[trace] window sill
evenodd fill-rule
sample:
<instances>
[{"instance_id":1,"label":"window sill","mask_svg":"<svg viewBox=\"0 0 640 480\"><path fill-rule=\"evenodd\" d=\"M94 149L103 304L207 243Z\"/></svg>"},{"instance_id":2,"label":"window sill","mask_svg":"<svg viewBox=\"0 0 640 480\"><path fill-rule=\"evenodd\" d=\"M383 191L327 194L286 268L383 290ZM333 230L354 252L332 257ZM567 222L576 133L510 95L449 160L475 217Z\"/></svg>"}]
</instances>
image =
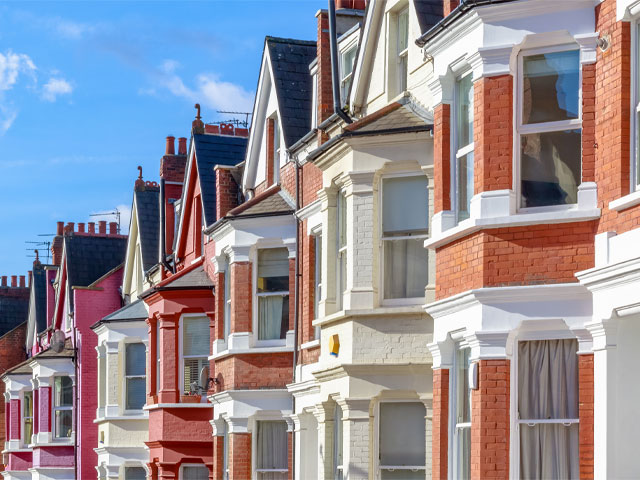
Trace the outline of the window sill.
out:
<instances>
[{"instance_id":1,"label":"window sill","mask_svg":"<svg viewBox=\"0 0 640 480\"><path fill-rule=\"evenodd\" d=\"M348 318L357 317L396 316L403 315L408 315L425 314L422 303L421 305L397 307L382 307L371 309L342 310L321 318L316 319L312 323L313 326L325 326Z\"/></svg>"},{"instance_id":2,"label":"window sill","mask_svg":"<svg viewBox=\"0 0 640 480\"><path fill-rule=\"evenodd\" d=\"M145 405L142 410L148 411L152 410L169 408L173 409L180 408L212 408L214 404L208 403L161 403L149 405Z\"/></svg>"},{"instance_id":3,"label":"window sill","mask_svg":"<svg viewBox=\"0 0 640 480\"><path fill-rule=\"evenodd\" d=\"M127 420L137 421L148 420L148 413L143 411L140 413L133 414L127 415L128 414L117 416L109 416L99 417L94 419L93 423L97 424L106 422L115 421L129 421Z\"/></svg>"},{"instance_id":4,"label":"window sill","mask_svg":"<svg viewBox=\"0 0 640 480\"><path fill-rule=\"evenodd\" d=\"M640 190L638 190L613 201L608 204L608 209L616 211L621 211L632 207L640 204Z\"/></svg>"},{"instance_id":5,"label":"window sill","mask_svg":"<svg viewBox=\"0 0 640 480\"><path fill-rule=\"evenodd\" d=\"M591 182L580 185L578 193L578 204L560 208L539 209L522 211L518 212L516 208L516 199L515 192L508 190L482 192L474 196L471 202L471 217L455 225L455 211L445 211L435 214L432 221L433 235L423 243L426 248L436 249L456 240L483 229L549 224L589 221L599 219L602 211L597 207L596 184Z\"/></svg>"},{"instance_id":6,"label":"window sill","mask_svg":"<svg viewBox=\"0 0 640 480\"><path fill-rule=\"evenodd\" d=\"M233 348L220 351L213 355L208 357L208 360L217 360L231 355L250 354L280 353L285 352L293 352L293 347L288 346L284 345L278 346L257 346L246 348Z\"/></svg>"},{"instance_id":7,"label":"window sill","mask_svg":"<svg viewBox=\"0 0 640 480\"><path fill-rule=\"evenodd\" d=\"M318 339L313 340L308 342L306 342L300 345L300 349L303 350L309 349L320 346L320 340Z\"/></svg>"}]
</instances>

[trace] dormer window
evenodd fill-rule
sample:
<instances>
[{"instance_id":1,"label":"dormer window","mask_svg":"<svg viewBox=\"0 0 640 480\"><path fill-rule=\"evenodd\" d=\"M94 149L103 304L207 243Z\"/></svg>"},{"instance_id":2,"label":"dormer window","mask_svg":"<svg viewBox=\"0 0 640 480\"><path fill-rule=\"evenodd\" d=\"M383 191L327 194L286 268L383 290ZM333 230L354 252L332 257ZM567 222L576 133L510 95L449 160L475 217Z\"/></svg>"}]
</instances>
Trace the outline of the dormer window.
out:
<instances>
[{"instance_id":1,"label":"dormer window","mask_svg":"<svg viewBox=\"0 0 640 480\"><path fill-rule=\"evenodd\" d=\"M357 49L357 45L353 45L345 50L340 55L341 89L341 95L342 105L345 105L348 101L349 92L351 85L354 65Z\"/></svg>"},{"instance_id":2,"label":"dormer window","mask_svg":"<svg viewBox=\"0 0 640 480\"><path fill-rule=\"evenodd\" d=\"M407 90L408 64L409 24L409 9L405 8L397 14L396 24L397 36L396 45L397 67L397 93L399 94Z\"/></svg>"}]
</instances>

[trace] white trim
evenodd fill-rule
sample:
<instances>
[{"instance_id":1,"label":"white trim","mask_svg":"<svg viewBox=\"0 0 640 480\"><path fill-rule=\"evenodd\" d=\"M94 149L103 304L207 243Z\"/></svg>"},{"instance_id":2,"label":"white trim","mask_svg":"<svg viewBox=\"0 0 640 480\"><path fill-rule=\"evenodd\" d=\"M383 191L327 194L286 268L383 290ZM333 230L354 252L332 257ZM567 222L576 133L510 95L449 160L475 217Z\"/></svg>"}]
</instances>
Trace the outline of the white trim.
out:
<instances>
[{"instance_id":1,"label":"white trim","mask_svg":"<svg viewBox=\"0 0 640 480\"><path fill-rule=\"evenodd\" d=\"M179 322L178 343L179 341L178 370L179 368L178 377L179 382L178 387L179 395L185 395L184 374L184 366L183 343L184 321L186 319L192 319L205 318L210 325L211 320L206 313L185 313L180 316ZM201 356L193 356L191 355L185 358L197 359L204 359L208 362L209 355ZM211 340L210 338L208 343L209 347L209 353L211 350ZM206 401L205 394L202 397L202 402ZM210 336L210 326L208 330Z\"/></svg>"},{"instance_id":2,"label":"white trim","mask_svg":"<svg viewBox=\"0 0 640 480\"><path fill-rule=\"evenodd\" d=\"M639 189L629 194L610 202L607 207L611 210L617 211L619 212L624 210L635 206L640 204L640 189ZM632 181L634 177L630 177L630 181Z\"/></svg>"},{"instance_id":3,"label":"white trim","mask_svg":"<svg viewBox=\"0 0 640 480\"><path fill-rule=\"evenodd\" d=\"M454 480L462 477L457 471L458 458L459 452L457 447L458 443L459 428L471 428L471 418L466 422L457 423L458 410L457 405L457 383L459 379L457 370L458 364L458 352L469 348L469 365L473 362L471 358L471 348L467 341L463 337L454 343L453 360L450 370L449 381L449 400L448 439L450 455L448 455L448 475L449 479ZM472 405L470 405L471 416L473 412ZM471 451L469 451L469 458L470 460Z\"/></svg>"},{"instance_id":4,"label":"white trim","mask_svg":"<svg viewBox=\"0 0 640 480\"><path fill-rule=\"evenodd\" d=\"M213 405L210 403L156 403L158 404L146 405L143 408L143 410L147 411L159 409L165 409L188 408L213 408ZM205 397L202 398L206 401Z\"/></svg>"}]
</instances>

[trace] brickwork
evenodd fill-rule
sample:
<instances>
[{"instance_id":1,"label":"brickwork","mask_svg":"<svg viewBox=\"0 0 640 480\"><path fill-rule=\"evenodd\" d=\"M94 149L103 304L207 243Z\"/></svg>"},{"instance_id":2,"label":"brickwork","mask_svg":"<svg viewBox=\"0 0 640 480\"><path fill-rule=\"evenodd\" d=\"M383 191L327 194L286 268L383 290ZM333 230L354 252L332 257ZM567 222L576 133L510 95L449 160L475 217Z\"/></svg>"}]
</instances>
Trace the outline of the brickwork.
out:
<instances>
[{"instance_id":1,"label":"brickwork","mask_svg":"<svg viewBox=\"0 0 640 480\"><path fill-rule=\"evenodd\" d=\"M315 304L315 236L301 234L301 243L298 254L301 256L301 274L302 276L300 284L301 289L300 294L301 306L299 332L299 342L304 343L313 340L315 336L312 322L315 316L314 308ZM306 227L307 223L305 219L302 225L301 231L306 233Z\"/></svg>"},{"instance_id":2,"label":"brickwork","mask_svg":"<svg viewBox=\"0 0 640 480\"><path fill-rule=\"evenodd\" d=\"M582 66L582 147L582 182L595 182L595 154L596 150L595 146L596 142L595 129L595 104L596 64Z\"/></svg>"},{"instance_id":3,"label":"brickwork","mask_svg":"<svg viewBox=\"0 0 640 480\"><path fill-rule=\"evenodd\" d=\"M302 186L301 205L305 206L311 203L317 199L317 193L322 187L322 172L317 166L312 163L307 163L301 167L301 182Z\"/></svg>"},{"instance_id":4,"label":"brickwork","mask_svg":"<svg viewBox=\"0 0 640 480\"><path fill-rule=\"evenodd\" d=\"M580 479L587 480L594 478L594 354L578 355L579 383L579 447L580 469Z\"/></svg>"},{"instance_id":5,"label":"brickwork","mask_svg":"<svg viewBox=\"0 0 640 480\"><path fill-rule=\"evenodd\" d=\"M26 353L24 349L26 335L27 323L24 322L5 334L0 339L0 372L4 372L20 363L26 359ZM0 445L4 445L6 439L5 432L5 403L4 398L5 386L5 382L0 382Z\"/></svg>"},{"instance_id":6,"label":"brickwork","mask_svg":"<svg viewBox=\"0 0 640 480\"><path fill-rule=\"evenodd\" d=\"M252 437L250 433L234 433L229 435L230 443L229 447L230 451L229 458L229 480L243 480L252 478Z\"/></svg>"},{"instance_id":7,"label":"brickwork","mask_svg":"<svg viewBox=\"0 0 640 480\"><path fill-rule=\"evenodd\" d=\"M266 122L266 187L273 185L274 181L274 128L275 124L273 118L268 118Z\"/></svg>"},{"instance_id":8,"label":"brickwork","mask_svg":"<svg viewBox=\"0 0 640 480\"><path fill-rule=\"evenodd\" d=\"M509 446L510 424L509 418L510 360L481 360L478 367L479 383L479 388L472 391L471 462L471 480L477 480L489 478L496 479L509 479Z\"/></svg>"},{"instance_id":9,"label":"brickwork","mask_svg":"<svg viewBox=\"0 0 640 480\"><path fill-rule=\"evenodd\" d=\"M231 302L230 329L231 333L238 332L252 332L252 287L252 267L250 262L236 262L231 265L231 281L230 290Z\"/></svg>"},{"instance_id":10,"label":"brickwork","mask_svg":"<svg viewBox=\"0 0 640 480\"><path fill-rule=\"evenodd\" d=\"M443 0L443 16L445 17L449 15L459 4L459 0Z\"/></svg>"},{"instance_id":11,"label":"brickwork","mask_svg":"<svg viewBox=\"0 0 640 480\"><path fill-rule=\"evenodd\" d=\"M296 196L296 170L294 162L287 162L280 170L279 176L280 178L280 183L282 190L286 192L290 197L291 199L295 200Z\"/></svg>"},{"instance_id":12,"label":"brickwork","mask_svg":"<svg viewBox=\"0 0 640 480\"><path fill-rule=\"evenodd\" d=\"M317 13L317 59L318 57L317 82L317 100L318 110L317 114L318 124L320 124L330 117L333 113L333 101L332 80L330 50L329 21L327 12L322 10Z\"/></svg>"},{"instance_id":13,"label":"brickwork","mask_svg":"<svg viewBox=\"0 0 640 480\"><path fill-rule=\"evenodd\" d=\"M432 430L432 480L448 480L448 420L449 414L448 410L449 402L449 369L435 369L433 372L433 407Z\"/></svg>"},{"instance_id":14,"label":"brickwork","mask_svg":"<svg viewBox=\"0 0 640 480\"><path fill-rule=\"evenodd\" d=\"M513 77L509 75L499 76L479 79L474 84L474 193L512 188L513 120Z\"/></svg>"},{"instance_id":15,"label":"brickwork","mask_svg":"<svg viewBox=\"0 0 640 480\"><path fill-rule=\"evenodd\" d=\"M239 187L232 175L230 169L222 167L215 167L216 191L216 219L224 218L228 211L234 208L238 205L238 201Z\"/></svg>"},{"instance_id":16,"label":"brickwork","mask_svg":"<svg viewBox=\"0 0 640 480\"><path fill-rule=\"evenodd\" d=\"M594 235L597 227L595 222L579 222L581 223L547 224L522 227L491 229L460 239L438 249L436 257L436 297L440 299L475 288L576 282L575 272L594 267Z\"/></svg>"},{"instance_id":17,"label":"brickwork","mask_svg":"<svg viewBox=\"0 0 640 480\"><path fill-rule=\"evenodd\" d=\"M435 182L434 187L434 213L451 210L450 193L450 183L451 179L450 170L450 132L451 108L449 104L438 104L434 110L434 178Z\"/></svg>"},{"instance_id":18,"label":"brickwork","mask_svg":"<svg viewBox=\"0 0 640 480\"><path fill-rule=\"evenodd\" d=\"M244 390L286 388L286 385L292 381L292 354L288 352L281 353L259 354L238 354L216 360L215 365L215 376L218 380L217 391L220 392L228 390Z\"/></svg>"},{"instance_id":19,"label":"brickwork","mask_svg":"<svg viewBox=\"0 0 640 480\"><path fill-rule=\"evenodd\" d=\"M218 480L224 479L224 436L213 436L213 479Z\"/></svg>"},{"instance_id":20,"label":"brickwork","mask_svg":"<svg viewBox=\"0 0 640 480\"><path fill-rule=\"evenodd\" d=\"M224 319L225 303L224 294L226 286L225 285L225 272L220 272L214 275L214 283L216 295L215 296L215 336L210 337L217 339L224 339Z\"/></svg>"}]
</instances>

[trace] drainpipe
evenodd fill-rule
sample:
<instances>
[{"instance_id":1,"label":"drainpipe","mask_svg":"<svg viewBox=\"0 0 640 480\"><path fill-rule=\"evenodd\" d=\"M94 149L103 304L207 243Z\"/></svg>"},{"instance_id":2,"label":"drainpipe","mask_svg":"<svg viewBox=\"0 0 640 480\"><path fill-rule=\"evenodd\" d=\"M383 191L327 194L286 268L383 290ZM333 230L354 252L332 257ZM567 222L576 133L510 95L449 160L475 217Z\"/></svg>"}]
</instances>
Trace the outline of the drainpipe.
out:
<instances>
[{"instance_id":1,"label":"drainpipe","mask_svg":"<svg viewBox=\"0 0 640 480\"><path fill-rule=\"evenodd\" d=\"M296 369L298 357L299 341L298 343L299 305L299 301L300 275L299 271L300 247L300 220L296 213L300 207L300 166L296 157L295 161L296 211L295 217L296 229L296 248L295 271L294 284L295 282L294 301L294 340L293 363L293 380L295 383L296 377ZM292 479L295 479L295 423L292 435ZM295 414L295 396L292 395L292 413Z\"/></svg>"},{"instance_id":2,"label":"drainpipe","mask_svg":"<svg viewBox=\"0 0 640 480\"><path fill-rule=\"evenodd\" d=\"M160 178L160 230L159 263L170 272L175 273L166 260L166 213L165 182L164 178ZM160 276L164 279L164 273Z\"/></svg>"},{"instance_id":3,"label":"drainpipe","mask_svg":"<svg viewBox=\"0 0 640 480\"><path fill-rule=\"evenodd\" d=\"M336 15L335 0L328 0L329 8L329 20L331 64L334 107L334 111L346 124L350 124L354 121L341 109L340 86L340 82L338 64L337 36L336 21Z\"/></svg>"}]
</instances>

